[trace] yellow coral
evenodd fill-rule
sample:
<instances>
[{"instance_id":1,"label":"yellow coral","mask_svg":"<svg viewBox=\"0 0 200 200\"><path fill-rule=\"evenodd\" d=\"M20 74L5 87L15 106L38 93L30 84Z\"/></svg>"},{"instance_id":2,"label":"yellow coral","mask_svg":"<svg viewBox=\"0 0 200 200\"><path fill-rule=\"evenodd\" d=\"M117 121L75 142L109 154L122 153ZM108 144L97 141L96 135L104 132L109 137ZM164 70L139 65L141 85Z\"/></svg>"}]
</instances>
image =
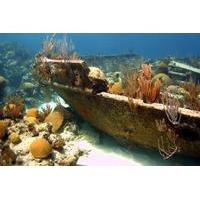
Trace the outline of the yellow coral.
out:
<instances>
[{"instance_id":1,"label":"yellow coral","mask_svg":"<svg viewBox=\"0 0 200 200\"><path fill-rule=\"evenodd\" d=\"M26 117L25 115L24 120L26 124L37 124L40 122L36 119L38 118L33 117L29 116L31 117Z\"/></svg>"},{"instance_id":2,"label":"yellow coral","mask_svg":"<svg viewBox=\"0 0 200 200\"><path fill-rule=\"evenodd\" d=\"M38 116L38 109L36 108L31 108L27 110L26 113L26 117L32 117L37 118Z\"/></svg>"},{"instance_id":3,"label":"yellow coral","mask_svg":"<svg viewBox=\"0 0 200 200\"><path fill-rule=\"evenodd\" d=\"M8 126L9 122L8 120L0 120L0 139L3 139L4 135L5 137L6 130Z\"/></svg>"},{"instance_id":4,"label":"yellow coral","mask_svg":"<svg viewBox=\"0 0 200 200\"><path fill-rule=\"evenodd\" d=\"M110 87L109 88L109 92L115 94L122 94L123 88L122 87L122 83L121 82L117 82L115 83Z\"/></svg>"},{"instance_id":5,"label":"yellow coral","mask_svg":"<svg viewBox=\"0 0 200 200\"><path fill-rule=\"evenodd\" d=\"M47 122L52 124L52 131L55 132L61 127L64 120L64 114L62 112L56 111L51 112L45 119L44 122Z\"/></svg>"},{"instance_id":6,"label":"yellow coral","mask_svg":"<svg viewBox=\"0 0 200 200\"><path fill-rule=\"evenodd\" d=\"M49 156L52 150L52 148L50 144L46 139L42 138L38 138L32 142L30 146L30 151L34 158L45 158Z\"/></svg>"}]
</instances>

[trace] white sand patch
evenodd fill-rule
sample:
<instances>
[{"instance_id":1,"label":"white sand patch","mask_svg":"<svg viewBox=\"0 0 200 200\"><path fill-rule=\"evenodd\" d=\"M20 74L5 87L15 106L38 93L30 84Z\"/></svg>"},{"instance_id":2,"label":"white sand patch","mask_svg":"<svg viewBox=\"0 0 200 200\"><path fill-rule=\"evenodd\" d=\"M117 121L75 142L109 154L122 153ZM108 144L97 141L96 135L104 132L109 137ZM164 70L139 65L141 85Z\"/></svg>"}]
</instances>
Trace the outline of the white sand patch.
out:
<instances>
[{"instance_id":1,"label":"white sand patch","mask_svg":"<svg viewBox=\"0 0 200 200\"><path fill-rule=\"evenodd\" d=\"M142 165L132 159L127 157L124 155L120 155L117 153L113 151L114 152L110 152L103 146L101 147L95 146L91 144L86 142L87 141L83 141L79 144L80 148L87 149L91 149L88 155L83 155L85 156L80 157L77 163L78 165L97 166L105 165L118 166L137 166Z\"/></svg>"}]
</instances>

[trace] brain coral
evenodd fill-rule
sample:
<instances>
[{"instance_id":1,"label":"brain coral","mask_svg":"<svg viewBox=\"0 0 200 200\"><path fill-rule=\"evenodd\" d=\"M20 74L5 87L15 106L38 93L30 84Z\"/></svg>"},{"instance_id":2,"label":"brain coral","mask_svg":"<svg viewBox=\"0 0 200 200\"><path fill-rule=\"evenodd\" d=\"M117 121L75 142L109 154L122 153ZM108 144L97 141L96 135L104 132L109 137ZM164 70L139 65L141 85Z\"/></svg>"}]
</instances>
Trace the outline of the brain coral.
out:
<instances>
[{"instance_id":1,"label":"brain coral","mask_svg":"<svg viewBox=\"0 0 200 200\"><path fill-rule=\"evenodd\" d=\"M55 132L61 127L64 120L64 114L61 112L58 111L54 111L52 112L46 117L44 121L52 124L52 131Z\"/></svg>"},{"instance_id":2,"label":"brain coral","mask_svg":"<svg viewBox=\"0 0 200 200\"><path fill-rule=\"evenodd\" d=\"M52 150L52 148L50 144L46 139L42 138L38 138L32 142L30 146L30 151L34 158L44 158L48 157Z\"/></svg>"}]
</instances>

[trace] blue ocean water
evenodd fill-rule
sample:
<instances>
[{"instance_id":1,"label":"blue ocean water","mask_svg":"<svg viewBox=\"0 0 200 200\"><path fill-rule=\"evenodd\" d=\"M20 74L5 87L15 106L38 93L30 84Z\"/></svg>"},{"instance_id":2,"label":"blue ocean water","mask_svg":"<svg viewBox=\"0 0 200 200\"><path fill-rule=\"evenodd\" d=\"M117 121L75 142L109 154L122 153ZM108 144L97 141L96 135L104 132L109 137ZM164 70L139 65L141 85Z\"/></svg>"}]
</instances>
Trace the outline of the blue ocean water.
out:
<instances>
[{"instance_id":1,"label":"blue ocean water","mask_svg":"<svg viewBox=\"0 0 200 200\"><path fill-rule=\"evenodd\" d=\"M161 33L163 34L155 33L70 33L69 36L72 40L75 46L76 50L81 54L118 54L122 53L133 52L149 58L157 58L165 56L170 55L178 57L195 56L200 55L200 34L194 33ZM5 34L0 34L0 41L16 41L31 49L36 52L41 48L41 44L48 34L46 33L24 33L16 34L18 33L9 34L3 33ZM59 37L64 37L61 33L56 36Z\"/></svg>"}]
</instances>

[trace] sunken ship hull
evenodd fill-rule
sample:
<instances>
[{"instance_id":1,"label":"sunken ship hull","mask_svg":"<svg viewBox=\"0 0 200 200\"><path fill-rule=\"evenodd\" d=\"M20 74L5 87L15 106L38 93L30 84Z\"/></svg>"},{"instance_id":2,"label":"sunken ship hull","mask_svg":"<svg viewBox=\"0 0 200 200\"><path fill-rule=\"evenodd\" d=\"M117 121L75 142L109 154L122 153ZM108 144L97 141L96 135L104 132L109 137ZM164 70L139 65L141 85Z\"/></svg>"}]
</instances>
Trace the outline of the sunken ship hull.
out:
<instances>
[{"instance_id":1,"label":"sunken ship hull","mask_svg":"<svg viewBox=\"0 0 200 200\"><path fill-rule=\"evenodd\" d=\"M53 83L53 87L58 94L84 119L98 129L112 136L121 143L125 144L129 144L137 146L141 146L148 149L159 150L164 147L168 149L172 147L166 147L166 141L161 139L165 138L167 134L165 132L161 132L157 122L165 121L169 121L165 112L164 105L156 103L150 104L145 103L141 100L137 99L129 99L128 97L120 95L116 95L104 92L95 95L90 91L85 90L75 87L71 87L56 83ZM200 112L180 108L181 118L180 125L176 127L179 133L176 144L178 148L177 153L188 156L196 157L200 157Z\"/></svg>"}]
</instances>

